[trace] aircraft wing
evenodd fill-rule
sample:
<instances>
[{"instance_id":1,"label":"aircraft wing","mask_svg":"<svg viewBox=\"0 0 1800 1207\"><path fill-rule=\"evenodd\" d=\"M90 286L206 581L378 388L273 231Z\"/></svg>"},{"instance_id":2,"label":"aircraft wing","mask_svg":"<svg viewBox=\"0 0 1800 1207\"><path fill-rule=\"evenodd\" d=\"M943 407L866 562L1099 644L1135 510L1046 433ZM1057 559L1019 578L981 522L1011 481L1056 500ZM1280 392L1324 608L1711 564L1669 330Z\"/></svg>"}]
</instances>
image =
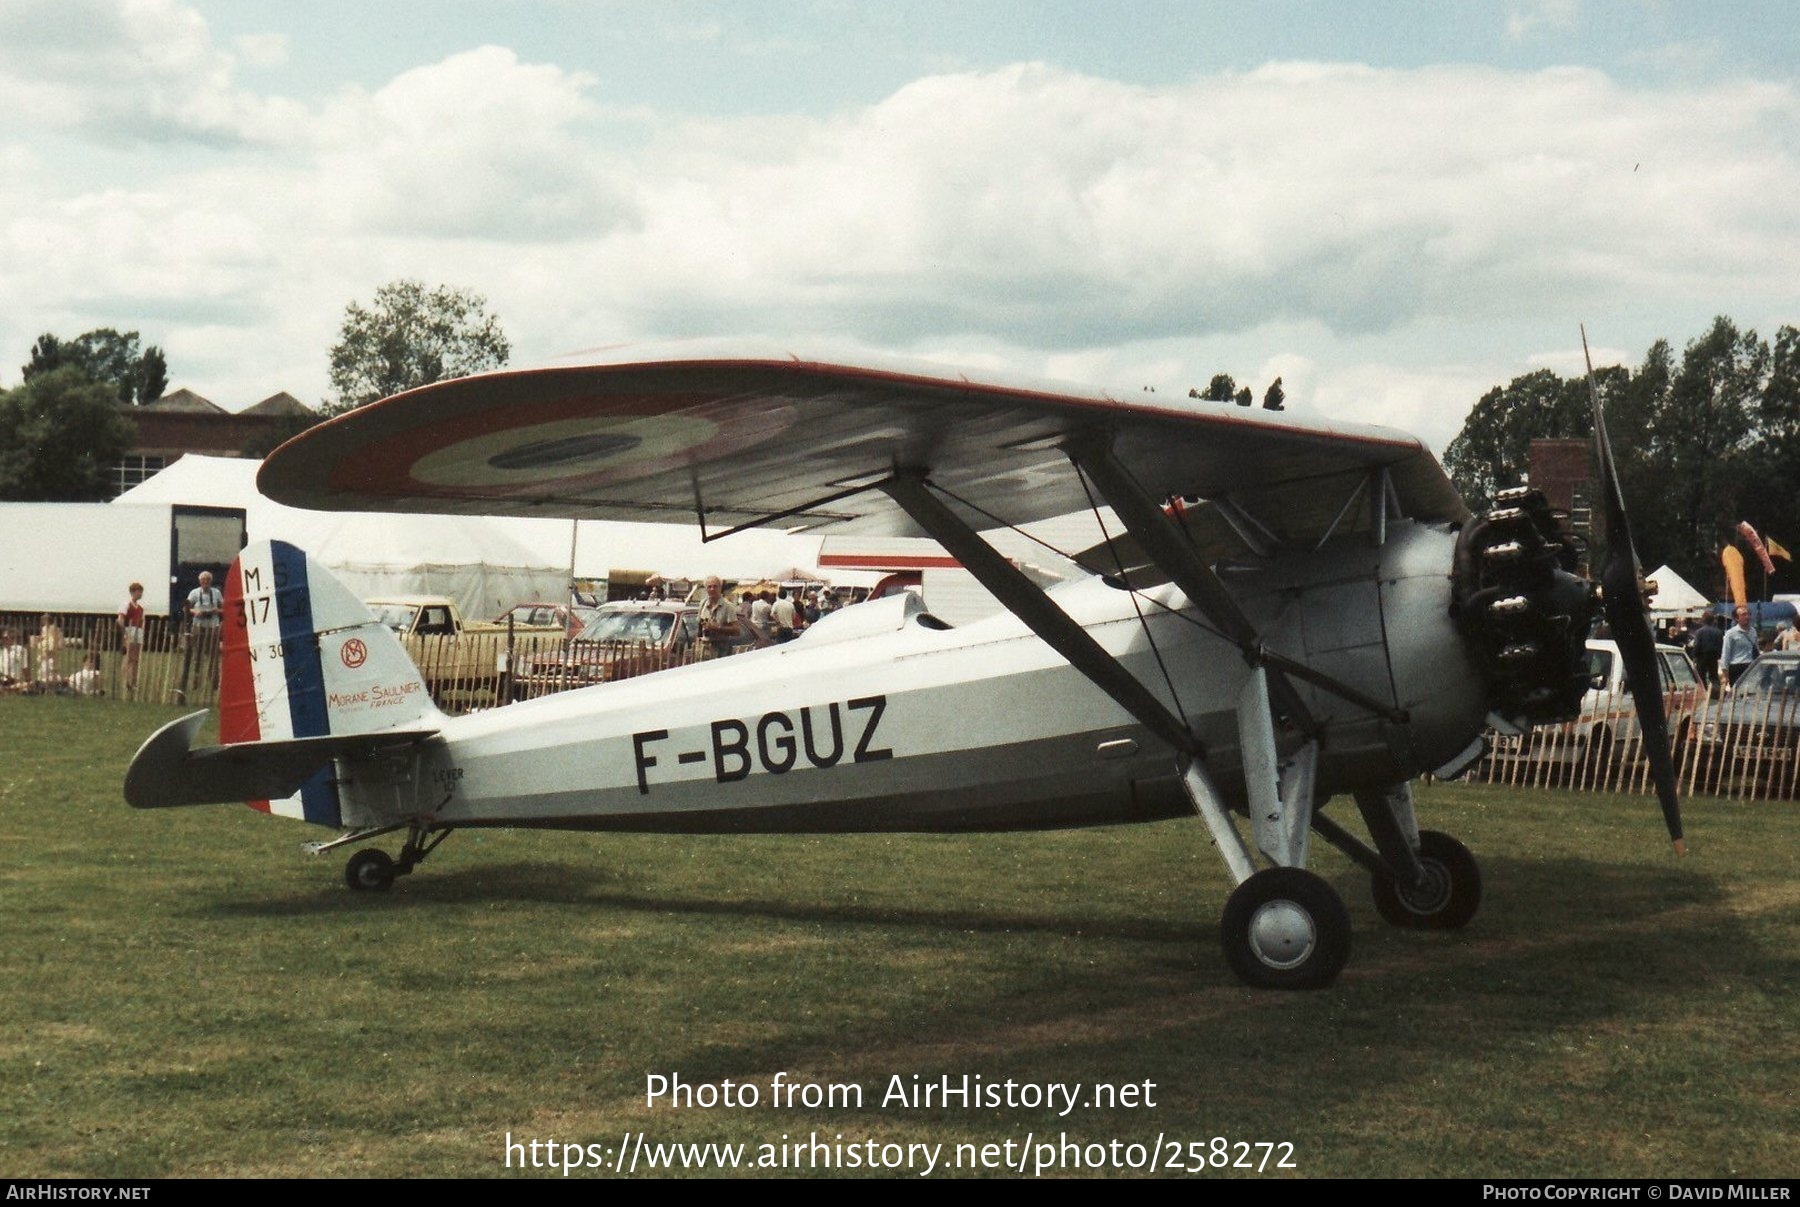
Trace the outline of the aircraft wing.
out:
<instances>
[{"instance_id":1,"label":"aircraft wing","mask_svg":"<svg viewBox=\"0 0 1800 1207\"><path fill-rule=\"evenodd\" d=\"M264 494L282 503L311 508L678 522L699 517L709 533L746 525L840 533L919 535L920 531L882 492L863 489L897 469L920 470L956 500L977 529L1058 516L1089 507L1089 498L1058 444L1073 434L1103 432L1151 496L1229 497L1256 511L1284 539L1305 539L1328 530L1348 493L1376 467L1388 468L1401 513L1424 520L1457 520L1467 515L1460 498L1424 444L1403 433L1199 401L966 376L934 367L867 368L780 356L637 359L627 356L451 379L395 396L320 424L275 451L257 479Z\"/></svg>"}]
</instances>

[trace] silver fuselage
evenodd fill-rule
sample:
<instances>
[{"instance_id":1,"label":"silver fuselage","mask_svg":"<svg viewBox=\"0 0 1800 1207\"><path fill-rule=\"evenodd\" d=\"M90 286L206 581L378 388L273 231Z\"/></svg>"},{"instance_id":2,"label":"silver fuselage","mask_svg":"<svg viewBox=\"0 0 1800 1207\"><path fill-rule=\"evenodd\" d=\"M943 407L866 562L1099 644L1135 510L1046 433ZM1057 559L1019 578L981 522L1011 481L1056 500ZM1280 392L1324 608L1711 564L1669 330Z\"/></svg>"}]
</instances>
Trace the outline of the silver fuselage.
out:
<instances>
[{"instance_id":1,"label":"silver fuselage","mask_svg":"<svg viewBox=\"0 0 1800 1207\"><path fill-rule=\"evenodd\" d=\"M396 777L352 764L339 765L345 824L376 825L424 810L441 826L513 825L581 829L732 831L970 830L1051 827L1156 819L1187 810L1174 753L1007 612L954 630L938 626L912 602L894 597L833 613L793 643L442 721L441 739L422 747L412 774ZM1352 540L1222 571L1270 647L1407 714L1404 724L1306 684L1296 684L1323 728L1318 785L1327 794L1359 784L1400 781L1450 760L1479 734L1487 708L1483 683L1450 619L1452 531L1396 521L1381 545ZM1216 635L1174 587L1151 588L1140 598L1091 578L1052 591L1057 603L1193 729L1204 749L1203 763L1229 801L1243 798L1236 709L1250 668L1240 650Z\"/></svg>"}]
</instances>

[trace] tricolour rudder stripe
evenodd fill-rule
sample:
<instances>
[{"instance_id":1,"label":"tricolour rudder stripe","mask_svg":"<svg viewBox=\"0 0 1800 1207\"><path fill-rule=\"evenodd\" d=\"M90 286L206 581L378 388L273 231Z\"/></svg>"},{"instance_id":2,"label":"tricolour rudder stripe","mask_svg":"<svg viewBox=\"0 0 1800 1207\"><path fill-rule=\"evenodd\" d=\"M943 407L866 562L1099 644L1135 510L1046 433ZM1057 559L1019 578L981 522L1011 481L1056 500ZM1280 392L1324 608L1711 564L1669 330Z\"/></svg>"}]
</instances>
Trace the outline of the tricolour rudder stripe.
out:
<instances>
[{"instance_id":1,"label":"tricolour rudder stripe","mask_svg":"<svg viewBox=\"0 0 1800 1207\"><path fill-rule=\"evenodd\" d=\"M247 547L234 564L226 590L226 626L222 641L221 740L237 743L368 733L412 724L437 714L415 665L396 637L373 620L365 606L296 546L272 540ZM332 767L324 767L291 799L248 803L269 812L334 826L342 824Z\"/></svg>"},{"instance_id":2,"label":"tricolour rudder stripe","mask_svg":"<svg viewBox=\"0 0 1800 1207\"><path fill-rule=\"evenodd\" d=\"M220 741L225 744L256 742L262 737L261 713L250 656L251 635L245 608L243 588L246 556L253 552L246 549L230 566L224 586L224 610L221 639L220 725ZM270 812L270 802L265 799L246 801L249 806L263 812Z\"/></svg>"}]
</instances>

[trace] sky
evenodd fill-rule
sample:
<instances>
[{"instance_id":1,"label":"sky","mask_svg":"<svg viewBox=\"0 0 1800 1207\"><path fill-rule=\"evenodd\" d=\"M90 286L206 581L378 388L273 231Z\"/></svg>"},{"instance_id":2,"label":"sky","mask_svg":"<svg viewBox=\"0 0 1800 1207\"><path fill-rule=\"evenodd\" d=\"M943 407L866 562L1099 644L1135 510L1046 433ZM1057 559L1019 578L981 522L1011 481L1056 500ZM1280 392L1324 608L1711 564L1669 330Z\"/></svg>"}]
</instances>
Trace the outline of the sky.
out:
<instances>
[{"instance_id":1,"label":"sky","mask_svg":"<svg viewBox=\"0 0 1800 1207\"><path fill-rule=\"evenodd\" d=\"M328 355L348 306L398 277L482 294L524 366L585 348L715 337L784 354L910 359L1180 397L1224 371L1260 393L1279 375L1291 409L1414 431L1441 452L1482 392L1539 367L1578 372L1582 323L1601 363L1637 363L1658 337L1682 347L1721 313L1766 335L1800 320L1800 35L1786 3L1687 4L1670 0L1212 4L1191 0L612 2L608 0L0 0L0 388L16 385L36 335L116 327L166 350L171 380L235 411L283 389L312 404L328 396Z\"/></svg>"}]
</instances>

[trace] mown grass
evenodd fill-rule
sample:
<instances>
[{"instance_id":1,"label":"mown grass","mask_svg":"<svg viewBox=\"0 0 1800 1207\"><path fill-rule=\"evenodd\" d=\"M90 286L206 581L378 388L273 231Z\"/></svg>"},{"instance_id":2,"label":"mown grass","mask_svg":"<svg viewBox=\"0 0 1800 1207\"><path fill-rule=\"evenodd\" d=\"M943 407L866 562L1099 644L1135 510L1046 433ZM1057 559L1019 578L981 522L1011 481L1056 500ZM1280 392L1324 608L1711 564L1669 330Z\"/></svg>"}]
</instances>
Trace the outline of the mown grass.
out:
<instances>
[{"instance_id":1,"label":"mown grass","mask_svg":"<svg viewBox=\"0 0 1800 1207\"><path fill-rule=\"evenodd\" d=\"M1652 804L1638 799L1439 786L1421 794L1425 823L1458 834L1481 856L1488 893L1474 925L1459 934L1399 933L1378 922L1361 871L1326 848L1313 861L1348 901L1356 928L1352 966L1330 991L1286 996L1242 989L1222 964L1215 929L1227 882L1197 822L1052 834L820 838L612 836L497 831L460 833L389 895L351 894L341 883L342 854L309 859L296 846L320 831L230 807L135 813L119 797L122 769L139 740L177 711L75 699L0 699L0 926L0 1173L31 1176L504 1175L504 1137L615 1145L628 1130L659 1140L778 1141L783 1136L954 1143L1036 1138L1291 1141L1300 1176L1780 1176L1794 1173L1800 1016L1793 993L1800 940L1794 811L1781 805L1691 801L1691 858L1671 857ZM889 1077L920 1074L1034 1082L1155 1082L1155 1107L1104 1110L881 1108ZM750 1081L766 1098L757 1109L646 1109L646 1075L678 1073L689 1082ZM861 1084L861 1109L771 1109L766 1087L779 1070L794 1080Z\"/></svg>"}]
</instances>

